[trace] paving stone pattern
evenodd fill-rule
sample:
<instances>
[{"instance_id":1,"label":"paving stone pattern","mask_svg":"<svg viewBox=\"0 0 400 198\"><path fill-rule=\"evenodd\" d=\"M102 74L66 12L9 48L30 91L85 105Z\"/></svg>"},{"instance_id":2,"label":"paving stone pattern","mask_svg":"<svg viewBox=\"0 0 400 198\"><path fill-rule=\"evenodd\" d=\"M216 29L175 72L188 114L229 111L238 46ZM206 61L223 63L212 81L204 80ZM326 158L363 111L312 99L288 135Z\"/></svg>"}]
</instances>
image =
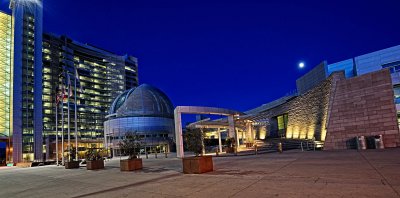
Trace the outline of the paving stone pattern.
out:
<instances>
[{"instance_id":1,"label":"paving stone pattern","mask_svg":"<svg viewBox=\"0 0 400 198\"><path fill-rule=\"evenodd\" d=\"M120 197L213 197L350 197L399 197L400 187L400 149L387 149L383 150L370 150L359 152L354 150L305 152L297 151L291 151L258 155L214 158L215 171L210 173L198 175L187 175L181 173L181 160L176 158L143 159L144 170L132 172L119 172L119 159L111 160L106 162L106 169L97 171L89 171L84 168L67 170L62 167L51 166L27 168L0 168L0 197L27 197L36 198L55 197L59 198L70 197L103 197L107 198Z\"/></svg>"}]
</instances>

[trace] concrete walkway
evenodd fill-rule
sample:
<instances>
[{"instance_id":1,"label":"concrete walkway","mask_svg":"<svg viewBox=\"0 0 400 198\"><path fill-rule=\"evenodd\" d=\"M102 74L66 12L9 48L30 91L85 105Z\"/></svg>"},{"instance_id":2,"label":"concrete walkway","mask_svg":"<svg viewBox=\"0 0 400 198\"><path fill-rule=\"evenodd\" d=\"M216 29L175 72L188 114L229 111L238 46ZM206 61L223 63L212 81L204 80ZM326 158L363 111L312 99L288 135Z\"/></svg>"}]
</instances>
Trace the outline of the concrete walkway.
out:
<instances>
[{"instance_id":1,"label":"concrete walkway","mask_svg":"<svg viewBox=\"0 0 400 198\"><path fill-rule=\"evenodd\" d=\"M143 159L145 169L135 172L119 172L119 159L107 161L105 170L95 171L88 171L83 167L76 170L66 170L62 167L52 166L28 168L23 169L15 168L8 168L0 169L0 197L208 197L312 197L400 197L400 149L389 149L385 150L370 150L362 152L350 151L325 152L320 151L314 152L289 151L281 154L275 153L261 155L214 158L215 172L199 175L185 175L181 173L181 160L174 158Z\"/></svg>"}]
</instances>

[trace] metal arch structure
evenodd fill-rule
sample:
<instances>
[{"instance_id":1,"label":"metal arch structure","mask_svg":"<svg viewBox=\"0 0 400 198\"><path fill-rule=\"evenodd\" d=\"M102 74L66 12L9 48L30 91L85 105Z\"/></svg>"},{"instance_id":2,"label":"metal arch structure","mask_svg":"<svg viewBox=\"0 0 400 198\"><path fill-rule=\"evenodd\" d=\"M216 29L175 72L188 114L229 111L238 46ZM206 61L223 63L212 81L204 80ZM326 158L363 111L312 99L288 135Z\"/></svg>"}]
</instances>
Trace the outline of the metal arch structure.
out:
<instances>
[{"instance_id":1,"label":"metal arch structure","mask_svg":"<svg viewBox=\"0 0 400 198\"><path fill-rule=\"evenodd\" d=\"M237 145L239 145L239 141L238 136L235 130L235 117L237 117L243 114L243 113L233 110L212 107L192 106L177 106L174 111L175 129L176 147L177 157L179 158L183 158L184 156L183 142L182 131L182 120L181 115L184 114L199 114L214 115L218 115L227 116L228 118L228 136L230 137L234 137Z\"/></svg>"}]
</instances>

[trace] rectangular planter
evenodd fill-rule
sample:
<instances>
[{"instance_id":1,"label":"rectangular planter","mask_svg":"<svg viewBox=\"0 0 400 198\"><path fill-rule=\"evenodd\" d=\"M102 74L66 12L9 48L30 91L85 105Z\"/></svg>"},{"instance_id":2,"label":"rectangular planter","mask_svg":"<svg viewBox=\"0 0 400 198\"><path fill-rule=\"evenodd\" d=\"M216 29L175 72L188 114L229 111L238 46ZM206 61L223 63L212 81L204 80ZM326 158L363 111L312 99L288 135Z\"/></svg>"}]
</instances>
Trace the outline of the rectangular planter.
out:
<instances>
[{"instance_id":1,"label":"rectangular planter","mask_svg":"<svg viewBox=\"0 0 400 198\"><path fill-rule=\"evenodd\" d=\"M142 164L142 159L140 158L136 159L126 160L120 160L120 170L123 171L131 171L138 170L142 169L143 165Z\"/></svg>"},{"instance_id":2,"label":"rectangular planter","mask_svg":"<svg viewBox=\"0 0 400 198\"><path fill-rule=\"evenodd\" d=\"M32 162L19 162L21 163L17 163L16 166L20 168L25 168L32 167Z\"/></svg>"},{"instance_id":3,"label":"rectangular planter","mask_svg":"<svg viewBox=\"0 0 400 198\"><path fill-rule=\"evenodd\" d=\"M69 162L65 162L65 169L75 169L80 167L79 162L80 161L71 161Z\"/></svg>"},{"instance_id":4,"label":"rectangular planter","mask_svg":"<svg viewBox=\"0 0 400 198\"><path fill-rule=\"evenodd\" d=\"M94 161L87 161L87 170L91 170L104 169L104 161L102 160L96 160Z\"/></svg>"},{"instance_id":5,"label":"rectangular planter","mask_svg":"<svg viewBox=\"0 0 400 198\"><path fill-rule=\"evenodd\" d=\"M199 174L213 171L213 163L212 156L201 156L197 157L190 157L182 158L183 168L183 173L188 174Z\"/></svg>"}]
</instances>

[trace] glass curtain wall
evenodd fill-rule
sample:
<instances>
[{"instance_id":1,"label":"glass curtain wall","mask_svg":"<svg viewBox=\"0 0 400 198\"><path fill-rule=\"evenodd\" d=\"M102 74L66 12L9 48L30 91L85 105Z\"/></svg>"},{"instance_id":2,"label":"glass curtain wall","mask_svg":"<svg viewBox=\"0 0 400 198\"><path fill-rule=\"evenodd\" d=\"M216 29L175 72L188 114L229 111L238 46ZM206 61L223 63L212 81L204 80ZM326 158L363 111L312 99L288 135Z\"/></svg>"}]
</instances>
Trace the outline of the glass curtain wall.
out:
<instances>
[{"instance_id":1,"label":"glass curtain wall","mask_svg":"<svg viewBox=\"0 0 400 198\"><path fill-rule=\"evenodd\" d=\"M12 119L12 54L12 40L13 42L11 16L5 13L0 12L0 139L4 140L0 144L0 166L7 164L5 163L11 159L6 159L11 155L8 153L11 141L10 140L12 133L11 125Z\"/></svg>"}]
</instances>

